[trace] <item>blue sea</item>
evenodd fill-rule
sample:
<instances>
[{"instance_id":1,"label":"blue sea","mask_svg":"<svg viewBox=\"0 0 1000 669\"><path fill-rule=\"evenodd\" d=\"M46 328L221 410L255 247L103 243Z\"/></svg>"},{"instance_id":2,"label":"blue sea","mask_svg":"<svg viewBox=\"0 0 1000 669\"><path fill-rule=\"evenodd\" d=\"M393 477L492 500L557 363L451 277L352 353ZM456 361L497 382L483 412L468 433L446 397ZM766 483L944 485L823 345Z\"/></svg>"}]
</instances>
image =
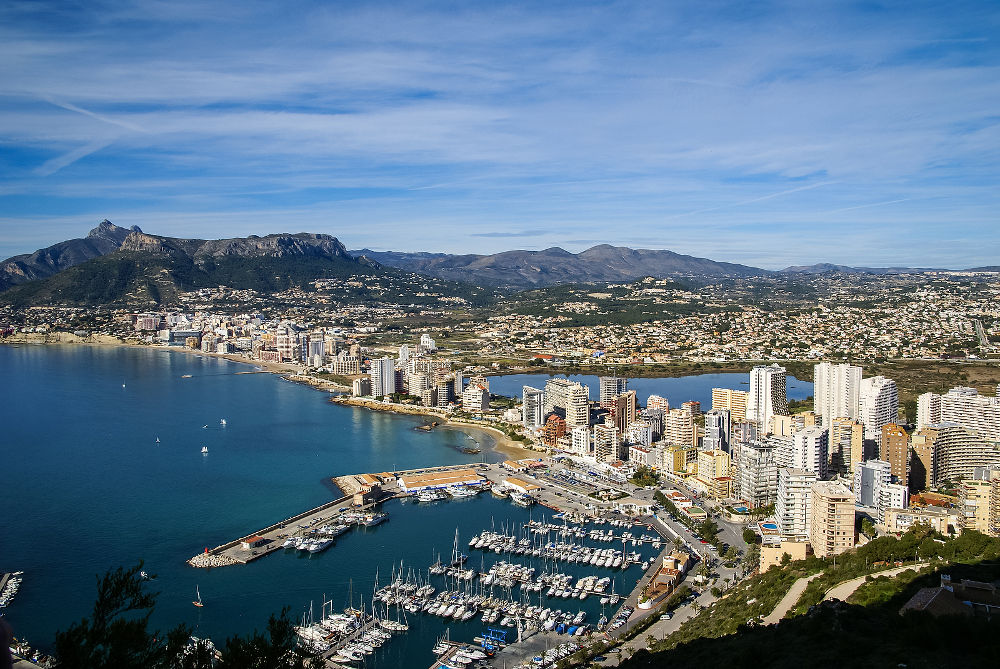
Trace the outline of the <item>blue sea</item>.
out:
<instances>
[{"instance_id":1,"label":"blue sea","mask_svg":"<svg viewBox=\"0 0 1000 669\"><path fill-rule=\"evenodd\" d=\"M551 512L544 509L524 509L489 496L424 505L396 501L388 503L389 521L373 529L346 534L328 551L308 557L280 552L244 566L199 570L184 564L191 555L340 496L329 478L340 474L504 458L497 452L468 455L460 450L475 443L467 434L454 430L419 431L422 419L333 405L325 393L266 374L237 374L254 368L216 358L145 348L0 345L0 371L7 391L0 405L0 571L24 570L23 587L5 613L17 636L43 649L50 649L55 632L89 614L95 596L95 577L114 567L145 561L145 570L158 576L150 586L160 593L153 624L163 630L183 621L220 644L230 635L264 627L268 616L286 606L297 620L312 602L317 615L324 595L340 608L364 598L369 603L376 572L387 583L394 566L425 570L439 553L449 555L457 527L464 549L470 537L486 528L518 525ZM446 625L440 618L410 617L411 631L392 640L367 661L368 666L428 667L433 660L430 649ZM476 620L450 624L452 638L469 641L484 628ZM683 401L683 380L665 378L671 403ZM640 569L633 566L627 574L617 573L619 591L628 592ZM594 597L583 603L592 623L601 613ZM470 565L489 564L498 557L473 553ZM190 605L198 586L206 606L200 610ZM580 576L591 572L576 565L560 569ZM702 376L689 397L698 400Z\"/></svg>"}]
</instances>

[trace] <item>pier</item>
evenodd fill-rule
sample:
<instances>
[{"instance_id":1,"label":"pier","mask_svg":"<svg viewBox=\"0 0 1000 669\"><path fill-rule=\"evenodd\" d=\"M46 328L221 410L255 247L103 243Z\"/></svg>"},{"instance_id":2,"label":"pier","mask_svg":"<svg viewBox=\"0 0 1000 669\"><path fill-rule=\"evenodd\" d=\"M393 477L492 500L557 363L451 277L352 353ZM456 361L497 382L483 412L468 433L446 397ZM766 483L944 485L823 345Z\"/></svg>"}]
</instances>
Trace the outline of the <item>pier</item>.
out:
<instances>
[{"instance_id":1,"label":"pier","mask_svg":"<svg viewBox=\"0 0 1000 669\"><path fill-rule=\"evenodd\" d=\"M489 465L476 464L438 466L371 474L357 474L334 477L332 480L344 494L343 496L253 532L200 553L186 560L192 567L216 567L246 564L282 549L282 544L285 539L302 531L314 528L325 522L333 522L349 510L365 510L387 500L407 495L394 484L399 478L473 469L479 471ZM366 488L371 489L373 484L378 487L376 494L366 498L362 504L356 504L355 494L364 492ZM382 484L388 489L381 489Z\"/></svg>"},{"instance_id":2,"label":"pier","mask_svg":"<svg viewBox=\"0 0 1000 669\"><path fill-rule=\"evenodd\" d=\"M500 464L468 463L455 465L433 466L387 472L340 475L331 479L342 492L343 496L205 551L187 560L192 567L216 567L246 564L282 549L283 542L293 536L310 532L325 523L339 523L348 511L363 511L391 499L408 496L419 490L450 489L466 486L499 486L522 485L530 489L539 504L557 512L565 511L585 517L596 517L609 506L607 502L588 498L585 504L558 491L566 489L551 481L507 468ZM634 545L659 541L660 537L633 537L623 532L619 535L606 535L599 540L613 542L630 542Z\"/></svg>"}]
</instances>

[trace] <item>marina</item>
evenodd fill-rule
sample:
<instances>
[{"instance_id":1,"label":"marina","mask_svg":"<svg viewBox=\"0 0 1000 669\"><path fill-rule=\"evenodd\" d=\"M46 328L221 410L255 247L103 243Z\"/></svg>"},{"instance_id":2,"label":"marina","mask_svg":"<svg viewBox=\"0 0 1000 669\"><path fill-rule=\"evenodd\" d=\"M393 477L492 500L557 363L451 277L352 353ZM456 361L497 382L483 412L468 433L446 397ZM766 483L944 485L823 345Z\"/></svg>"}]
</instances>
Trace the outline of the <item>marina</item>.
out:
<instances>
[{"instance_id":1,"label":"marina","mask_svg":"<svg viewBox=\"0 0 1000 669\"><path fill-rule=\"evenodd\" d=\"M482 463L340 476L333 480L349 494L224 545L189 560L193 567L243 564L275 552L309 557L326 552L342 536L376 527L390 518L389 505L400 505L390 513L422 514L431 509L474 500L489 489L491 501L528 516L520 521L502 520L498 528L495 520L462 540L460 527L455 529L449 552L437 551L429 563L393 563L387 584L380 584L377 571L367 603L355 608L353 593L342 613L324 596L319 617L315 619L311 603L296 630L302 645L335 665L367 664L413 630L436 620L481 639L508 632L516 639L544 635L579 640L559 651L556 643L532 660L532 666L543 666L552 658L560 659L598 632L612 632L626 623L635 608L624 605L631 589L650 574L669 542L650 527L611 512L607 504L588 504L588 509L547 506L534 513L535 497L522 491L527 489L538 495L554 484L544 477L521 473L513 479L510 468L523 470L523 463L486 464ZM440 658L434 666L469 665L488 662L494 653L439 641ZM507 641L493 649L518 645Z\"/></svg>"},{"instance_id":2,"label":"marina","mask_svg":"<svg viewBox=\"0 0 1000 669\"><path fill-rule=\"evenodd\" d=\"M4 573L0 579L0 608L3 608L12 602L19 589L23 579L23 570L11 573Z\"/></svg>"}]
</instances>

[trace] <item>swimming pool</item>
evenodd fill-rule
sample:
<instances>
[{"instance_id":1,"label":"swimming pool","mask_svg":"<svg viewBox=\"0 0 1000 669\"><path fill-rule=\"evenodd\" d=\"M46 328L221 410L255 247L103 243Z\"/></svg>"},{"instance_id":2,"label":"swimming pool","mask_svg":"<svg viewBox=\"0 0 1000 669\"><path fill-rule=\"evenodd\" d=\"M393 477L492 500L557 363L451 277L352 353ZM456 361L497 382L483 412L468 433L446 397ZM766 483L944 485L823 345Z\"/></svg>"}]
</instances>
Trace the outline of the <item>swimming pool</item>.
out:
<instances>
[{"instance_id":1,"label":"swimming pool","mask_svg":"<svg viewBox=\"0 0 1000 669\"><path fill-rule=\"evenodd\" d=\"M775 530L775 532L778 528L778 527L776 523L769 522L765 523L761 523L760 525L762 529L771 530Z\"/></svg>"}]
</instances>

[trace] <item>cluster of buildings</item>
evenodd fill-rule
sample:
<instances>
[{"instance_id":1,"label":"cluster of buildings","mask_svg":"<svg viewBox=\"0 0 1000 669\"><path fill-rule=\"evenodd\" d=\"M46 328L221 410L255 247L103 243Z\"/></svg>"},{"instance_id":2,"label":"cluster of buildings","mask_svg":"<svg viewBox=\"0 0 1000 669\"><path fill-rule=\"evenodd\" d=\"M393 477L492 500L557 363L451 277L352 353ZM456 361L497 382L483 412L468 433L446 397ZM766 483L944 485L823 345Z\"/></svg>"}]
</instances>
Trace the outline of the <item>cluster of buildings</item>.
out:
<instances>
[{"instance_id":1,"label":"cluster of buildings","mask_svg":"<svg viewBox=\"0 0 1000 669\"><path fill-rule=\"evenodd\" d=\"M511 313L492 316L489 329L480 335L483 353L515 357L527 353L548 355L557 360L611 364L670 361L678 358L707 361L830 358L865 360L983 355L994 351L979 319L992 321L997 317L1000 286L990 274L983 290L971 291L962 286L958 277L896 277L875 283L848 277L817 277L815 303L803 306L800 301L786 307L763 309L745 304L733 305L733 288L705 287L698 295L662 280L648 279L631 284L608 286L607 290L629 289L622 299L655 307L661 304L685 307L691 314L629 325L613 323L573 327L565 327L576 313L600 314L596 301L586 302L588 292L582 289L580 298L555 306L544 315Z\"/></svg>"},{"instance_id":2,"label":"cluster of buildings","mask_svg":"<svg viewBox=\"0 0 1000 669\"><path fill-rule=\"evenodd\" d=\"M545 446L591 462L595 466L630 474L645 466L681 481L700 494L735 509L764 510L774 519L759 526L765 545L796 553L806 550L822 557L842 552L856 544L856 517L867 517L884 532L902 532L918 521L950 534L969 528L1000 535L1000 398L980 396L974 389L956 388L943 395L921 395L918 425L906 427L900 419L896 383L882 376L865 377L859 365L824 363L815 365L814 409L791 415L786 399L786 369L776 364L753 367L747 389L714 388L711 409L703 413L697 401L671 408L667 398L651 395L643 408L625 378L600 377L599 397L591 401L588 387L566 379L552 378L542 388L522 387L522 424ZM948 488L956 492L951 504L911 506L911 493ZM935 500L948 495L927 495Z\"/></svg>"}]
</instances>

